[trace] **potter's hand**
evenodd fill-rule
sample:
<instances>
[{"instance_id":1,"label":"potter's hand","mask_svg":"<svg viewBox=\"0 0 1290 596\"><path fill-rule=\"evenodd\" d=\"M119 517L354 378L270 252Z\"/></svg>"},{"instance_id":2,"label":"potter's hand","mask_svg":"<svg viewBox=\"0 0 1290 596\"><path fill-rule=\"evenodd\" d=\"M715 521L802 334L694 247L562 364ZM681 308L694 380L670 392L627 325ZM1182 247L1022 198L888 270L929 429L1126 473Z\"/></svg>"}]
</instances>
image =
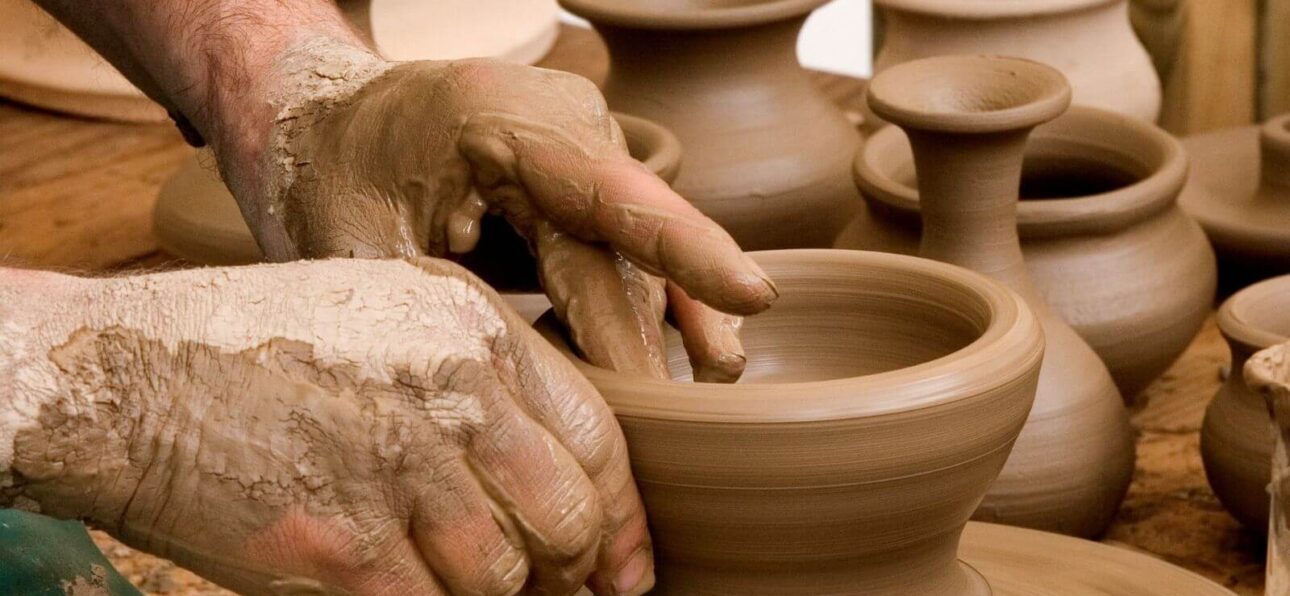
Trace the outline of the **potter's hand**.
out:
<instances>
[{"instance_id":1,"label":"potter's hand","mask_svg":"<svg viewBox=\"0 0 1290 596\"><path fill-rule=\"evenodd\" d=\"M286 106L275 124L264 193L241 193L239 199L266 254L274 260L330 256L378 257L460 253L472 250L479 238L479 219L487 212L500 212L527 239L539 263L539 278L577 345L592 362L618 370L665 376L660 325L668 302L700 379L734 381L744 369L738 317L764 310L776 296L772 283L717 224L706 218L628 154L623 136L592 83L575 75L488 60L389 64L368 55L320 47L302 49L282 67L301 92L278 102ZM237 176L238 163L224 160L226 175Z\"/></svg>"},{"instance_id":2,"label":"potter's hand","mask_svg":"<svg viewBox=\"0 0 1290 596\"><path fill-rule=\"evenodd\" d=\"M86 280L54 274L0 271L0 387L0 506L27 506L58 517L86 519L133 546L170 558L225 586L246 593L459 594L571 593L586 580L597 594L637 594L652 585L652 559L641 502L632 481L621 431L596 390L476 278L446 261L422 258L416 261L331 260L229 269L205 269L108 280Z\"/></svg>"}]
</instances>

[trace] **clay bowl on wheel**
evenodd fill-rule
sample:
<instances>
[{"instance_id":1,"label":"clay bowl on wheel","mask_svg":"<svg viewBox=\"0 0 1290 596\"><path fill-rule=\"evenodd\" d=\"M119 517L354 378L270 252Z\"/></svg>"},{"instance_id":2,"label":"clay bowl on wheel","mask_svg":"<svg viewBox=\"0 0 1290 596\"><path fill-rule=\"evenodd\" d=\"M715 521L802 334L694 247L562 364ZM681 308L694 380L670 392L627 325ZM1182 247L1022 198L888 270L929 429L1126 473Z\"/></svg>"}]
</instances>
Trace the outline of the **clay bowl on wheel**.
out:
<instances>
[{"instance_id":1,"label":"clay bowl on wheel","mask_svg":"<svg viewBox=\"0 0 1290 596\"><path fill-rule=\"evenodd\" d=\"M787 250L750 253L776 282L782 295L773 308L746 321L743 336L749 361L744 378L736 385L695 384L678 336L669 329L667 353L673 381L627 376L589 365L574 357L550 312L537 323L538 330L578 365L615 410L627 438L633 469L649 515L657 563L657 594L875 594L970 595L991 593L982 576L957 559L959 535L1008 456L1033 401L1044 346L1038 319L1015 293L984 277L954 266L905 256L854 251Z\"/></svg>"}]
</instances>

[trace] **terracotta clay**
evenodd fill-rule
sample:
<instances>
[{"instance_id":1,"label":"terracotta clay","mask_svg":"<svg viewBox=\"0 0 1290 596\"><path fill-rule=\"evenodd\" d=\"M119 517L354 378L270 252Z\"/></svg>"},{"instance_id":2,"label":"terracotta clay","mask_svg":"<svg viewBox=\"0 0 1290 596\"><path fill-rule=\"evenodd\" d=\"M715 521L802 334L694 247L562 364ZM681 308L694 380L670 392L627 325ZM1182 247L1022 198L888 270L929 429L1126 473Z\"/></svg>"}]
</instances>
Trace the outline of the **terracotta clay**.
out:
<instances>
[{"instance_id":1,"label":"terracotta clay","mask_svg":"<svg viewBox=\"0 0 1290 596\"><path fill-rule=\"evenodd\" d=\"M145 122L170 122L163 108L145 96L91 48L29 0L0 0L0 23L4 23L6 35L0 35L0 95L46 109L113 120ZM522 63L537 62L553 44L557 33L556 6L552 0L473 0L467 10L460 2L424 2L417 0L341 0L337 2L348 18L365 31L369 31L383 54L393 60L450 59L474 56L491 56Z\"/></svg>"},{"instance_id":2,"label":"terracotta clay","mask_svg":"<svg viewBox=\"0 0 1290 596\"><path fill-rule=\"evenodd\" d=\"M885 27L883 42L874 61L875 74L906 61L937 55L985 53L1021 57L1045 63L1061 71L1071 83L1074 104L1100 107L1152 122L1158 117L1162 100L1161 85L1149 55L1131 29L1127 0L1017 0L1004 2L988 0L874 0L875 9L881 12ZM882 122L866 112L865 131L876 130Z\"/></svg>"},{"instance_id":3,"label":"terracotta clay","mask_svg":"<svg viewBox=\"0 0 1290 596\"><path fill-rule=\"evenodd\" d=\"M1180 204L1204 229L1223 263L1222 272L1225 282L1242 283L1290 272L1290 113L1272 119L1260 126L1233 128L1195 136L1183 141L1192 158L1193 168L1188 184L1180 199Z\"/></svg>"},{"instance_id":4,"label":"terracotta clay","mask_svg":"<svg viewBox=\"0 0 1290 596\"><path fill-rule=\"evenodd\" d=\"M1249 286L1227 299L1218 311L1217 322L1231 349L1231 372L1207 408L1201 432L1201 452L1208 482L1225 507L1246 526L1258 532L1266 532L1268 525L1268 506L1269 462L1273 452L1273 431L1267 408L1261 396L1248 386L1241 372L1248 359L1257 352L1290 339L1290 276L1282 276Z\"/></svg>"},{"instance_id":5,"label":"terracotta clay","mask_svg":"<svg viewBox=\"0 0 1290 596\"><path fill-rule=\"evenodd\" d=\"M1258 353L1249 360L1244 368L1245 381L1260 392L1275 422L1275 444L1270 473L1271 481L1268 488L1271 494L1266 590L1267 596L1285 596L1290 593L1290 496L1290 388L1290 344L1281 344Z\"/></svg>"},{"instance_id":6,"label":"terracotta clay","mask_svg":"<svg viewBox=\"0 0 1290 596\"><path fill-rule=\"evenodd\" d=\"M1214 254L1199 226L1175 204L1189 165L1179 141L1149 123L1096 108L1075 107L1059 118L1035 129L1027 145L1017 217L1025 265L1046 303L1089 343L1107 366L1122 394L1130 400L1171 364L1199 330L1213 303L1217 275ZM855 178L865 202L856 218L839 237L836 247L916 254L921 230L916 176L908 140L900 129L891 127L871 135L855 160Z\"/></svg>"},{"instance_id":7,"label":"terracotta clay","mask_svg":"<svg viewBox=\"0 0 1290 596\"><path fill-rule=\"evenodd\" d=\"M676 191L728 230L745 250L803 247L828 247L854 211L857 193L849 181L849 161L861 140L849 119L812 85L795 57L797 35L808 14L827 0L727 0L720 2L638 2L630 0L562 0L563 7L590 20L607 44L612 64L602 89L612 109L648 117L673 130L686 148L686 158L675 184Z\"/></svg>"},{"instance_id":8,"label":"terracotta clay","mask_svg":"<svg viewBox=\"0 0 1290 596\"><path fill-rule=\"evenodd\" d=\"M1087 344L1045 304L1024 266L1015 223L1024 149L1031 129L1062 114L1070 104L1070 88L1062 74L1053 68L1023 59L980 56L942 56L904 63L879 73L868 88L868 102L875 113L903 128L910 139L917 170L923 226L920 255L982 272L1008 285L1022 295L1041 318L1048 346L1035 404L1008 463L980 507L976 518L1082 536L1098 536L1113 517L1130 483L1134 461L1133 436L1122 400L1106 368Z\"/></svg>"},{"instance_id":9,"label":"terracotta clay","mask_svg":"<svg viewBox=\"0 0 1290 596\"><path fill-rule=\"evenodd\" d=\"M574 358L553 315L539 320L538 329L573 360L614 409L627 438L629 453L650 521L656 559L656 594L856 594L989 595L982 576L956 560L958 535L1005 459L1030 409L1043 351L1040 324L1016 294L977 274L936 262L897 255L853 251L795 250L751 254L776 282L782 295L772 309L746 320L743 337L749 359L739 385L691 384L689 363L676 331L668 330L668 363L674 381L645 379L594 367Z\"/></svg>"}]
</instances>

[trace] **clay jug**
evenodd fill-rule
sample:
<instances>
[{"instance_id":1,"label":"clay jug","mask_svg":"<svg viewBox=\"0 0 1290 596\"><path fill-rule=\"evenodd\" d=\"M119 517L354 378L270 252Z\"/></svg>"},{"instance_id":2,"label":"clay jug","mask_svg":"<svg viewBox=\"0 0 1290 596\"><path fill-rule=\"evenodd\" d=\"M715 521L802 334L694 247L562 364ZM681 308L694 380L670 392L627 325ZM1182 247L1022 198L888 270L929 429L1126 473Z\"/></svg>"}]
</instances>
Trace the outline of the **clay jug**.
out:
<instances>
[{"instance_id":1,"label":"clay jug","mask_svg":"<svg viewBox=\"0 0 1290 596\"><path fill-rule=\"evenodd\" d=\"M1244 368L1246 382L1257 389L1265 401L1265 405L1275 422L1273 454L1271 458L1270 483L1268 487L1271 496L1269 537L1267 551L1266 595L1271 596L1290 596L1290 344L1282 344L1262 351L1250 359ZM1233 376L1239 375L1241 371L1233 369Z\"/></svg>"},{"instance_id":2,"label":"clay jug","mask_svg":"<svg viewBox=\"0 0 1290 596\"><path fill-rule=\"evenodd\" d=\"M1270 119L1261 125L1227 129L1190 137L1183 142L1194 163L1192 174L1180 200L1182 207L1198 221L1209 237L1219 255L1224 287L1235 287L1270 276L1290 273L1290 113Z\"/></svg>"},{"instance_id":3,"label":"clay jug","mask_svg":"<svg viewBox=\"0 0 1290 596\"><path fill-rule=\"evenodd\" d=\"M1034 129L1026 148L1018 210L1018 230L1026 267L1046 303L1089 343L1107 366L1123 396L1131 400L1178 357L1198 332L1213 304L1217 274L1214 254L1200 227L1176 205L1187 174L1189 164L1179 141L1154 125L1101 109L1075 106L1059 118ZM854 174L864 200L855 219L836 241L836 247L916 254L921 230L917 184L908 138L896 127L888 127L870 136L856 157Z\"/></svg>"},{"instance_id":4,"label":"clay jug","mask_svg":"<svg viewBox=\"0 0 1290 596\"><path fill-rule=\"evenodd\" d=\"M795 57L796 40L807 15L827 0L751 0L643 2L632 0L561 0L563 7L591 21L608 46L611 67L602 88L611 109L650 118L675 132L686 150L686 159L673 187L704 213L725 227L745 250L800 247L828 247L854 211L858 196L850 180L849 163L861 139L845 115L814 87Z\"/></svg>"},{"instance_id":5,"label":"clay jug","mask_svg":"<svg viewBox=\"0 0 1290 596\"><path fill-rule=\"evenodd\" d=\"M903 63L877 74L868 90L868 103L877 114L903 128L910 139L918 180L923 228L919 255L972 269L993 277L1020 293L1040 317L1048 343L1035 405L1004 470L983 501L976 518L1082 536L1097 536L1109 524L1130 483L1134 462L1133 436L1122 400L1103 362L1075 332L1047 307L1024 267L1017 231L1016 209L1025 144L1032 128L1061 114L1070 104L1070 88L1060 71L1023 59L980 56L942 56Z\"/></svg>"},{"instance_id":6,"label":"clay jug","mask_svg":"<svg viewBox=\"0 0 1290 596\"><path fill-rule=\"evenodd\" d=\"M1200 445L1207 481L1226 509L1246 526L1258 532L1267 531L1269 504L1267 489L1269 481L1269 462L1273 452L1274 433L1266 404L1260 395L1248 385L1241 371L1254 353L1290 339L1290 276L1282 276L1249 286L1227 299L1217 313L1217 323L1231 350L1231 371L1207 408L1201 431Z\"/></svg>"},{"instance_id":7,"label":"clay jug","mask_svg":"<svg viewBox=\"0 0 1290 596\"><path fill-rule=\"evenodd\" d=\"M573 356L553 314L544 315L536 327L577 365L612 407L625 433L634 475L642 494L654 543L657 582L654 595L775 595L864 594L870 596L984 596L992 593L980 574L957 559L960 533L1005 459L1031 407L1044 346L1038 321L1017 294L977 273L924 259L860 251L792 250L750 253L777 283L781 296L772 309L746 320L743 337L749 359L745 376L735 385L694 383L682 344L674 330L666 332L672 381L641 378L591 366Z\"/></svg>"},{"instance_id":8,"label":"clay jug","mask_svg":"<svg viewBox=\"0 0 1290 596\"><path fill-rule=\"evenodd\" d=\"M1100 107L1152 122L1158 117L1162 100L1161 84L1150 57L1131 29L1127 0L1030 0L1012 1L958 0L874 0L874 6L884 19L884 39L873 64L875 74L906 61L937 55L982 53L1022 57L1052 65L1066 76L1072 88L1074 104ZM882 123L866 114L865 131L876 130Z\"/></svg>"}]
</instances>

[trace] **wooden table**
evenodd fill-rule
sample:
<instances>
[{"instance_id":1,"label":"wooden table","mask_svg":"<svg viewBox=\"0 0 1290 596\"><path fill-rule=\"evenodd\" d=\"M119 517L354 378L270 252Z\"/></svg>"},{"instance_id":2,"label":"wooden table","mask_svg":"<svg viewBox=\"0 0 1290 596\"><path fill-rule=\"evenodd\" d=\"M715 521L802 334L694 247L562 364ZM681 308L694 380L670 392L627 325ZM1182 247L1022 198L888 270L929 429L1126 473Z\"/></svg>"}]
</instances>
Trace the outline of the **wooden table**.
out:
<instances>
[{"instance_id":1,"label":"wooden table","mask_svg":"<svg viewBox=\"0 0 1290 596\"><path fill-rule=\"evenodd\" d=\"M93 122L29 109L0 100L0 258L31 267L68 269L96 273L122 273L175 263L175 259L159 251L151 232L151 211L159 186L191 152L173 128ZM1205 482L1198 449L1198 432L1205 405L1219 385L1220 370L1227 362L1226 349L1211 319L1189 349L1168 372L1148 389L1133 420L1139 432L1137 473L1128 497L1105 541L1150 552L1209 577L1244 594L1262 594L1263 540L1242 528L1221 507ZM133 552L99 533L96 538L125 575L149 593L215 593L220 590L169 563ZM541 64L602 80L608 65L603 46L591 32L567 28L553 52ZM859 105L862 81L817 73L813 77L823 91L847 109Z\"/></svg>"}]
</instances>

